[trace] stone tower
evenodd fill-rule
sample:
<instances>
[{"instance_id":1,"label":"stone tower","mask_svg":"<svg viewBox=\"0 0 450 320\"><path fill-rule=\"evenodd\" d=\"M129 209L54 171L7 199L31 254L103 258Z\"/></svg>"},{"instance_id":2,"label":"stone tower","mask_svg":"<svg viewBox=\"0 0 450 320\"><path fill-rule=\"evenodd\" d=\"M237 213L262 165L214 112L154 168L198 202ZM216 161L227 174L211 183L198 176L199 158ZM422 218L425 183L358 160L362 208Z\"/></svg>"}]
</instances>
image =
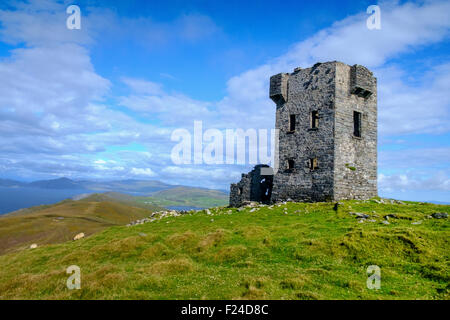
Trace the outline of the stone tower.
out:
<instances>
[{"instance_id":1,"label":"stone tower","mask_svg":"<svg viewBox=\"0 0 450 320\"><path fill-rule=\"evenodd\" d=\"M276 121L275 126L279 131L279 167L273 178L273 184L270 188L271 202L281 201L291 199L297 201L321 201L347 199L365 199L377 196L377 88L376 79L368 69L359 65L350 66L343 63L335 62L318 63L307 69L296 68L293 73L282 73L272 76L270 80L270 97L276 104ZM237 206L245 200L261 201L255 197L248 199L242 191L239 198L236 194L240 191L236 186L245 183L242 179L239 184L232 185L230 197L230 205ZM254 179L247 179L250 184Z\"/></svg>"}]
</instances>

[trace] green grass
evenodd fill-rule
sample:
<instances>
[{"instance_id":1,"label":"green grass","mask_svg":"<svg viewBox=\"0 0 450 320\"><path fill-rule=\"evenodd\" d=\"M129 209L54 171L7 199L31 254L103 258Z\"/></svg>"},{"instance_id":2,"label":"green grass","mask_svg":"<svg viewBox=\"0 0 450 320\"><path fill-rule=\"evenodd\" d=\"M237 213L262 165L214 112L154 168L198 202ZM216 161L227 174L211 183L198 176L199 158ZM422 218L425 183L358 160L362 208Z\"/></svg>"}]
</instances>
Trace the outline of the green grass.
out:
<instances>
[{"instance_id":1,"label":"green grass","mask_svg":"<svg viewBox=\"0 0 450 320\"><path fill-rule=\"evenodd\" d=\"M414 203L398 204L378 204L373 201L343 201L337 212L333 210L333 203L290 203L272 208L264 207L254 212L249 208L242 210L223 208L211 209L212 216L203 212L158 220L150 223L129 227L112 227L80 241L48 246L0 256L0 299L449 299L449 219L426 219L433 212L450 212L450 206ZM69 265L78 265L81 269L81 290L68 290L65 285L68 275L64 272ZM368 265L378 265L381 269L381 290L369 290L366 286ZM369 213L377 221L360 223L349 212ZM389 225L381 224L382 216L395 213L398 218L389 220ZM416 220L422 224L413 225Z\"/></svg>"},{"instance_id":2,"label":"green grass","mask_svg":"<svg viewBox=\"0 0 450 320\"><path fill-rule=\"evenodd\" d=\"M65 200L53 205L36 206L0 216L0 254L13 251L29 248L31 244L35 243L39 246L72 240L75 235L82 232L87 236L115 225L124 225L132 221L149 216L154 211L163 209L155 206L135 207L124 201L119 201L103 195L94 195L79 201Z\"/></svg>"}]
</instances>

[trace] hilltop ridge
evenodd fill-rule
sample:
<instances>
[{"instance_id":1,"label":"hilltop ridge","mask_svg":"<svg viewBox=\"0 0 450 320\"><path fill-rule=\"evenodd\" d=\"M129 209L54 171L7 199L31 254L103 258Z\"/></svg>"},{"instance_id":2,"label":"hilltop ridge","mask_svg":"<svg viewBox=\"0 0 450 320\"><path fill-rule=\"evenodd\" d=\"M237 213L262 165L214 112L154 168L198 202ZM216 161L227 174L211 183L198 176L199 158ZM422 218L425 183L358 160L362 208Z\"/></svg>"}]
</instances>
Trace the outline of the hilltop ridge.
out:
<instances>
[{"instance_id":1,"label":"hilltop ridge","mask_svg":"<svg viewBox=\"0 0 450 320\"><path fill-rule=\"evenodd\" d=\"M163 211L140 223L129 226L115 226L81 240L24 250L0 256L0 299L450 299L448 266L450 233L448 217L450 206L410 202L383 201L374 199L369 201L342 201L336 207L334 203L278 203L274 205L251 204L240 208L221 207L198 211L168 213ZM82 273L81 290L68 290L65 286L66 268L71 265L79 266ZM381 268L381 290L371 290L366 287L367 269L372 264Z\"/></svg>"},{"instance_id":2,"label":"hilltop ridge","mask_svg":"<svg viewBox=\"0 0 450 320\"><path fill-rule=\"evenodd\" d=\"M69 241L78 233L90 235L115 225L124 225L136 219L145 217L162 208L155 205L143 205L102 195L93 195L78 201L68 199L52 205L44 205L23 209L0 216L0 254L28 248L31 244L44 245Z\"/></svg>"}]
</instances>

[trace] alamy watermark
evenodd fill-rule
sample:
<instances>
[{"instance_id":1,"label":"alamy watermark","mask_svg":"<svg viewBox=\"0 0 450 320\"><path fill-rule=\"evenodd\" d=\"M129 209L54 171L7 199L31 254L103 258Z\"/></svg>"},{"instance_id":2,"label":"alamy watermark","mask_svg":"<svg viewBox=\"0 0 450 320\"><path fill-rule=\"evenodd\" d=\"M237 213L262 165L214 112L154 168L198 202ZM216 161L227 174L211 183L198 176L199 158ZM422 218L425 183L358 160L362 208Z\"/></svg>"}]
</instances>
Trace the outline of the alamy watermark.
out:
<instances>
[{"instance_id":1,"label":"alamy watermark","mask_svg":"<svg viewBox=\"0 0 450 320\"><path fill-rule=\"evenodd\" d=\"M66 13L71 15L67 18L66 23L66 25L69 30L71 30L75 29L80 30L81 28L81 11L79 6L75 5L71 5L66 9Z\"/></svg>"},{"instance_id":2,"label":"alamy watermark","mask_svg":"<svg viewBox=\"0 0 450 320\"><path fill-rule=\"evenodd\" d=\"M177 129L172 132L171 140L178 143L172 148L171 155L172 162L177 165L186 164L250 164L255 165L259 163L270 165L273 169L272 173L276 173L278 169L278 142L279 130L277 129L227 129L223 130L215 129L208 129L203 131L203 121L194 121L193 133L185 129ZM272 170L268 168L262 168L262 170ZM269 172L265 173L261 174L269 174Z\"/></svg>"},{"instance_id":3,"label":"alamy watermark","mask_svg":"<svg viewBox=\"0 0 450 320\"><path fill-rule=\"evenodd\" d=\"M381 28L381 11L379 6L377 5L371 5L366 9L367 14L370 14L366 21L366 25L369 30L375 30L373 29L380 30Z\"/></svg>"},{"instance_id":4,"label":"alamy watermark","mask_svg":"<svg viewBox=\"0 0 450 320\"><path fill-rule=\"evenodd\" d=\"M368 277L366 283L368 289L372 290L374 289L379 290L381 287L381 270L379 266L375 265L369 265L367 269L367 273Z\"/></svg>"},{"instance_id":5,"label":"alamy watermark","mask_svg":"<svg viewBox=\"0 0 450 320\"><path fill-rule=\"evenodd\" d=\"M79 266L74 265L67 267L66 273L70 275L66 281L66 285L69 290L72 290L77 289L77 290L81 289L81 270Z\"/></svg>"}]
</instances>

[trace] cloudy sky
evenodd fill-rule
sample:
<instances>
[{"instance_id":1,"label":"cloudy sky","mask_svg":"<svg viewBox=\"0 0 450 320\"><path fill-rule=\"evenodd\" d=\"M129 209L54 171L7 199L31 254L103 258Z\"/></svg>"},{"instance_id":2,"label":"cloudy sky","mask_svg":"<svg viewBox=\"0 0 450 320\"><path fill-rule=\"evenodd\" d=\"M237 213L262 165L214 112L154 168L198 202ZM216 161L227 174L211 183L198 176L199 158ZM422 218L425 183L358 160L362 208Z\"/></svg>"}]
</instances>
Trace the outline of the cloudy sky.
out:
<instances>
[{"instance_id":1,"label":"cloudy sky","mask_svg":"<svg viewBox=\"0 0 450 320\"><path fill-rule=\"evenodd\" d=\"M74 179L155 179L171 183L228 189L229 183L239 180L240 174L249 170L250 165L176 165L171 158L171 150L176 144L170 137L175 129L183 128L192 132L194 121L203 121L203 128L231 129L274 128L275 106L268 97L269 76L281 72L292 72L295 67L308 67L319 61L339 60L349 64L362 64L374 71L379 87L379 192L382 196L408 199L450 201L450 32L450 1L390 2L352 1L288 1L238 0L216 1L201 0L183 1L97 1L93 0L67 1L40 0L27 2L3 0L0 6L0 177L27 181L65 176ZM81 9L81 30L68 30L66 7L76 3ZM377 3L381 10L381 30L368 30L366 8Z\"/></svg>"}]
</instances>

